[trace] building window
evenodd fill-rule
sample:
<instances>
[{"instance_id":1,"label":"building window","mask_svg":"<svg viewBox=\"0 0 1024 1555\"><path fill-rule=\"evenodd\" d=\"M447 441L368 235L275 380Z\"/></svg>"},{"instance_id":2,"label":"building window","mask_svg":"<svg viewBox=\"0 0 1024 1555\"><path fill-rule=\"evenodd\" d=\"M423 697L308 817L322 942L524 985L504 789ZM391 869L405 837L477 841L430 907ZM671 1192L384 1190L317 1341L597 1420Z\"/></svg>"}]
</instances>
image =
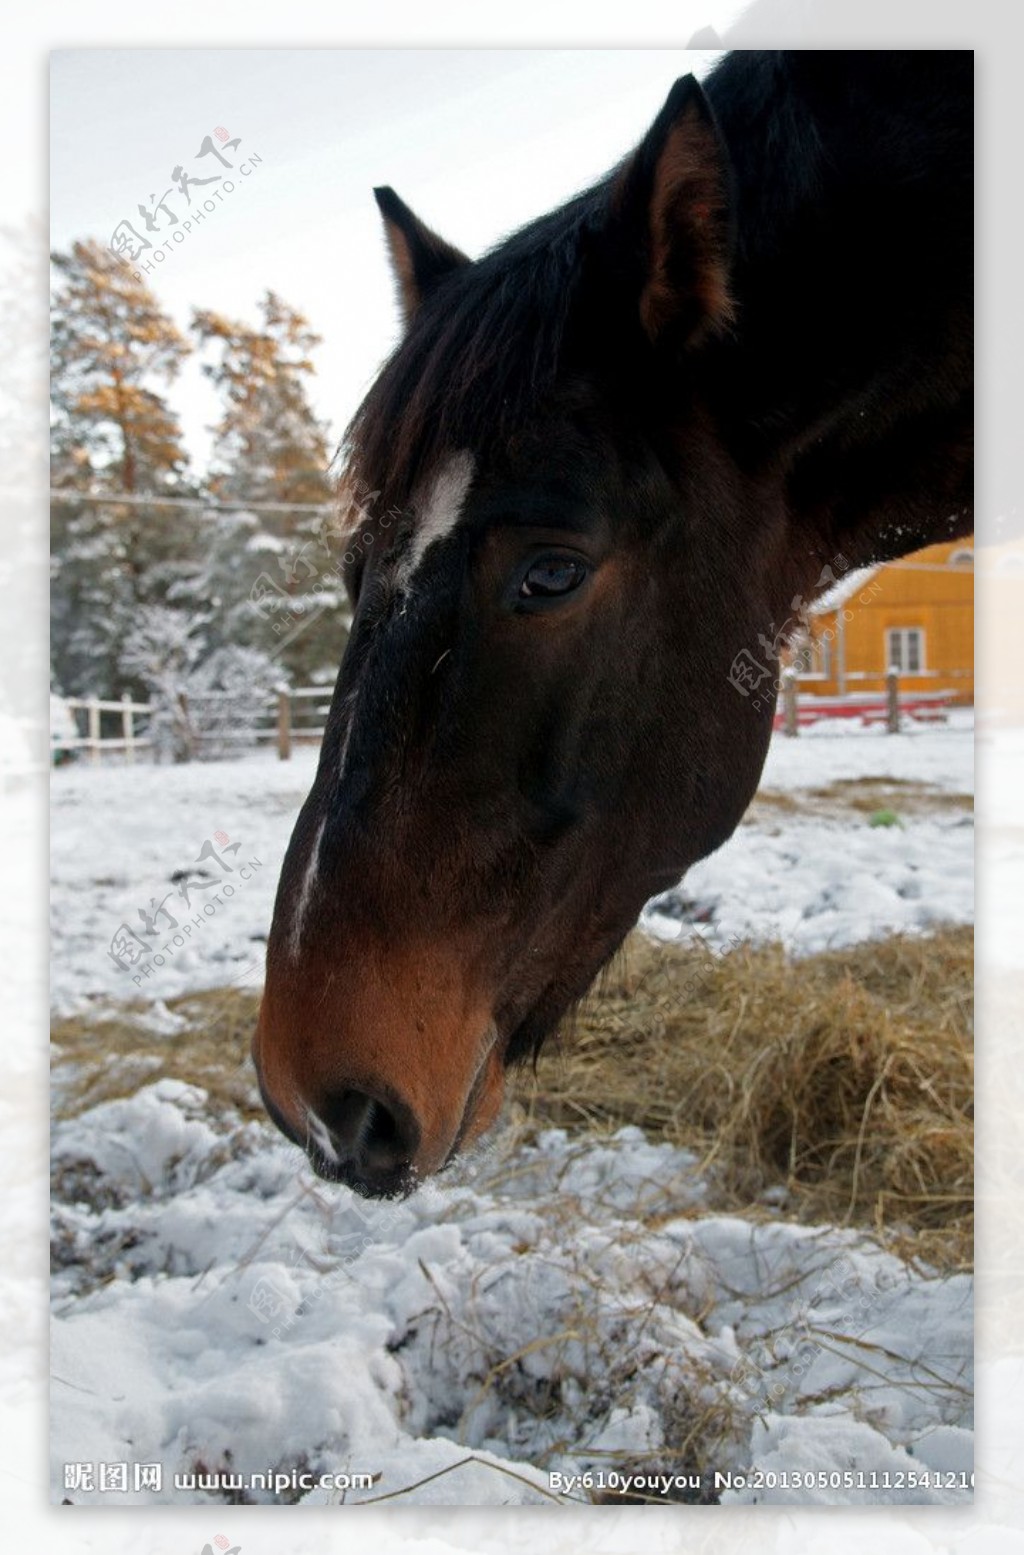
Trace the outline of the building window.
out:
<instances>
[{"instance_id":1,"label":"building window","mask_svg":"<svg viewBox=\"0 0 1024 1555\"><path fill-rule=\"evenodd\" d=\"M893 667L905 674L915 674L923 672L925 663L924 650L924 631L919 628L901 628L889 630L886 635L887 641L887 667Z\"/></svg>"},{"instance_id":2,"label":"building window","mask_svg":"<svg viewBox=\"0 0 1024 1555\"><path fill-rule=\"evenodd\" d=\"M830 644L820 639L803 637L797 640L794 646L791 667L799 677L827 677L830 673Z\"/></svg>"},{"instance_id":3,"label":"building window","mask_svg":"<svg viewBox=\"0 0 1024 1555\"><path fill-rule=\"evenodd\" d=\"M960 548L953 552L948 559L948 565L952 567L963 568L973 568L974 556L973 549L969 548Z\"/></svg>"}]
</instances>

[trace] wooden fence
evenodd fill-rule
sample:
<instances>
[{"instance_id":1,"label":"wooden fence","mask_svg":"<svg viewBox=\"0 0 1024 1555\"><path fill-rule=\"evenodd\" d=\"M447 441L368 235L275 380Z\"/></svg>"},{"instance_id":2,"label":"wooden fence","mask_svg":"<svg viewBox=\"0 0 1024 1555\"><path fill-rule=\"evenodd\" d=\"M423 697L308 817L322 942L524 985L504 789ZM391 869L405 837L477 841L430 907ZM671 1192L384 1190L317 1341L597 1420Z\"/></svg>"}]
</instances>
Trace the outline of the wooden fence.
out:
<instances>
[{"instance_id":1,"label":"wooden fence","mask_svg":"<svg viewBox=\"0 0 1024 1555\"><path fill-rule=\"evenodd\" d=\"M278 693L274 706L274 724L272 735L276 742L279 758L284 761L290 759L293 744L318 744L322 738L333 693L333 687L304 687Z\"/></svg>"},{"instance_id":2,"label":"wooden fence","mask_svg":"<svg viewBox=\"0 0 1024 1555\"><path fill-rule=\"evenodd\" d=\"M891 667L885 676L886 690L881 692L864 691L837 695L801 695L800 679L791 669L783 670L781 692L773 727L792 737L797 736L801 728L826 719L849 718L868 723L884 723L888 733L899 733L905 717L924 722L947 722L949 706L957 700L957 691L948 690L900 692L900 673Z\"/></svg>"},{"instance_id":3,"label":"wooden fence","mask_svg":"<svg viewBox=\"0 0 1024 1555\"><path fill-rule=\"evenodd\" d=\"M181 697L174 716L190 730L195 755L201 754L204 746L261 746L275 743L281 760L289 759L294 745L318 744L322 738L333 690L332 686L285 689L264 700L257 710L243 720L245 728L205 728L230 701L231 693L205 693L188 699ZM96 697L55 699L55 709L64 716L51 717L50 743L52 763L56 764L70 756L84 755L92 764L107 756L117 756L130 763L138 752L153 753L154 743L151 731L154 715L161 710L158 702L135 702L126 692L120 700L106 700Z\"/></svg>"},{"instance_id":4,"label":"wooden fence","mask_svg":"<svg viewBox=\"0 0 1024 1555\"><path fill-rule=\"evenodd\" d=\"M150 704L134 702L126 692L119 701L105 700L94 697L82 699L69 698L59 699L58 706L66 714L65 727L55 729L52 711L50 732L51 758L56 762L65 753L87 752L90 762L98 762L104 752L121 754L128 763L134 761L137 750L148 750L151 742L147 732L140 732L136 721L144 721L143 730L147 729L152 709ZM109 733L112 725L119 732Z\"/></svg>"},{"instance_id":5,"label":"wooden fence","mask_svg":"<svg viewBox=\"0 0 1024 1555\"><path fill-rule=\"evenodd\" d=\"M177 715L192 726L192 754L201 755L204 747L228 748L275 745L280 759L289 760L295 746L321 743L333 691L332 686L285 688L266 699L242 721L245 727L208 727L219 702L226 705L230 693L205 693L188 703L183 698ZM856 718L866 722L884 723L889 732L898 732L906 716L918 721L944 721L957 694L951 690L901 693L898 673L889 671L885 692L855 692L840 696L816 695L791 671L785 671L774 727L791 736L813 723L825 718ZM126 692L118 701L93 698L59 700L58 705L68 711L64 729L51 727L51 757L56 763L69 754L84 753L90 762L99 762L104 755L117 755L132 763L137 753L153 751L151 725L159 704L134 702Z\"/></svg>"}]
</instances>

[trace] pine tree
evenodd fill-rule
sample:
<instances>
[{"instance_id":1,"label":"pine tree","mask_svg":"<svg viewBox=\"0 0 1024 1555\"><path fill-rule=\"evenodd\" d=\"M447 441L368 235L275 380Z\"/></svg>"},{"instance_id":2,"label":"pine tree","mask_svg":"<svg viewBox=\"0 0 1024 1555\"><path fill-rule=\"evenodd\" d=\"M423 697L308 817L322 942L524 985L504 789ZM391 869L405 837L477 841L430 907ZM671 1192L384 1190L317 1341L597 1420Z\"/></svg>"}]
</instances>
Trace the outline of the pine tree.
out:
<instances>
[{"instance_id":1,"label":"pine tree","mask_svg":"<svg viewBox=\"0 0 1024 1555\"><path fill-rule=\"evenodd\" d=\"M136 280L131 269L97 241L76 242L68 253L55 253L50 257L61 281L55 293L51 337L51 368L57 451L63 456L73 451L74 485L90 479L102 489L134 494L176 487L188 466L176 416L151 385L172 380L192 348L163 311L145 282Z\"/></svg>"},{"instance_id":2,"label":"pine tree","mask_svg":"<svg viewBox=\"0 0 1024 1555\"><path fill-rule=\"evenodd\" d=\"M163 602L173 581L181 576L197 526L186 510L140 504L100 503L80 499L107 495L188 494L187 461L177 419L159 389L174 379L191 348L147 286L105 247L90 239L51 256L56 275L51 326L51 482L69 494L54 501L52 529L53 570L52 603L53 676L64 692L115 694L128 684L120 666L121 645L140 607Z\"/></svg>"},{"instance_id":3,"label":"pine tree","mask_svg":"<svg viewBox=\"0 0 1024 1555\"><path fill-rule=\"evenodd\" d=\"M307 380L316 372L310 355L320 341L304 317L269 290L259 303L263 326L257 329L210 311L194 309L192 328L202 345L218 348L217 359L204 363L203 370L221 394L226 409L216 428L210 490L215 497L258 503L327 503L331 494L327 473L330 460L326 431L313 412L307 396ZM285 533L302 527L296 515L281 521Z\"/></svg>"},{"instance_id":4,"label":"pine tree","mask_svg":"<svg viewBox=\"0 0 1024 1555\"><path fill-rule=\"evenodd\" d=\"M224 540L245 534L244 559L250 565L233 568L234 587L219 590L226 603L225 640L240 641L275 654L295 680L330 677L336 669L344 642L346 605L334 572L335 559L325 541L325 508L332 500L328 435L309 403L308 387L315 370L311 356L320 341L303 315L270 290L259 302L260 324L255 327L208 310L194 310L192 328L202 347L216 353L202 368L219 392L225 409L216 427L209 489L216 498L255 504L307 504L312 506L236 514L230 523L221 523L208 559L209 569L223 580Z\"/></svg>"}]
</instances>

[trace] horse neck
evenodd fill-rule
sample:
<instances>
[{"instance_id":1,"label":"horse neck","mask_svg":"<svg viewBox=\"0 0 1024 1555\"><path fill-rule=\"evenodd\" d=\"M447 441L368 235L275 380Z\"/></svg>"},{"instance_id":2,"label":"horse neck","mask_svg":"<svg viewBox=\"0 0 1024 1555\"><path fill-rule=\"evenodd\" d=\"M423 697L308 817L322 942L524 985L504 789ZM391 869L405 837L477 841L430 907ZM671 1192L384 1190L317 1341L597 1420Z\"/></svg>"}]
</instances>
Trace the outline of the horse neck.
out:
<instances>
[{"instance_id":1,"label":"horse neck","mask_svg":"<svg viewBox=\"0 0 1024 1555\"><path fill-rule=\"evenodd\" d=\"M736 466L768 482L788 511L823 536L841 536L843 553L856 564L886 560L972 531L973 206L970 55L847 54L729 54L705 84L730 155L736 223L733 287L738 312L735 330L704 355L704 401Z\"/></svg>"},{"instance_id":2,"label":"horse neck","mask_svg":"<svg viewBox=\"0 0 1024 1555\"><path fill-rule=\"evenodd\" d=\"M826 57L785 54L730 54L705 83L732 162L736 219L734 286L738 311L738 330L711 364L722 412L752 456L776 461L837 432L856 443L859 420L873 433L870 408L884 402L887 425L926 409L929 397L946 404L969 385L972 266L972 111L965 56L838 53Z\"/></svg>"}]
</instances>

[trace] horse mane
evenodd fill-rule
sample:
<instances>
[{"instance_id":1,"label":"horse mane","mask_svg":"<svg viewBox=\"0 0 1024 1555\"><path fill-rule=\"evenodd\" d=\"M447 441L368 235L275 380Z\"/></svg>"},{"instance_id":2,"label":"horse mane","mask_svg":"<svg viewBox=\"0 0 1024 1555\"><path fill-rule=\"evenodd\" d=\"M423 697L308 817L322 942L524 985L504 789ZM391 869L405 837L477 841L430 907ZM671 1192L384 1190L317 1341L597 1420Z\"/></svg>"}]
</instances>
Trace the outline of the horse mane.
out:
<instances>
[{"instance_id":1,"label":"horse mane","mask_svg":"<svg viewBox=\"0 0 1024 1555\"><path fill-rule=\"evenodd\" d=\"M430 292L356 412L342 439L342 460L364 490L377 492L383 508L405 509L415 486L430 479L443 456L465 446L480 454L507 441L552 386L563 364L584 267L589 238L605 226L616 169L584 191L502 240L477 261L454 271ZM753 244L764 251L790 207L814 197L821 158L812 118L792 87L790 55L750 53L724 56L703 84L726 135L738 182L755 198L738 227L738 258ZM606 288L590 321L590 334L609 337L615 330L608 285L638 260L635 252L612 259L611 271L593 266ZM766 198L756 157L769 145L782 183ZM758 133L745 137L742 131L753 124Z\"/></svg>"},{"instance_id":2,"label":"horse mane","mask_svg":"<svg viewBox=\"0 0 1024 1555\"><path fill-rule=\"evenodd\" d=\"M343 441L346 458L365 487L379 492L382 508L404 508L417 485L430 478L445 455L464 447L480 453L506 442L552 386L563 363L587 233L602 222L609 186L608 178L504 239L480 259L451 273L426 298L351 421Z\"/></svg>"},{"instance_id":3,"label":"horse mane","mask_svg":"<svg viewBox=\"0 0 1024 1555\"><path fill-rule=\"evenodd\" d=\"M616 370L607 375L609 386L625 381L631 313L627 306L643 261L635 239L620 246L589 241L608 229L616 169L588 189L498 243L480 259L453 271L428 294L346 430L341 448L350 472L389 509L407 510L414 488L431 478L444 457L463 447L480 456L506 445L528 418L536 415L565 365L571 344L594 360L600 349ZM702 83L722 135L734 206L733 269L740 324L756 315L773 331L772 290L794 232L830 218L830 187L866 186L894 201L915 187L952 90L969 88L970 56L939 51L920 54L750 50L724 55ZM970 177L970 153L954 142L949 176ZM870 123L882 150L863 145L862 121Z\"/></svg>"}]
</instances>

